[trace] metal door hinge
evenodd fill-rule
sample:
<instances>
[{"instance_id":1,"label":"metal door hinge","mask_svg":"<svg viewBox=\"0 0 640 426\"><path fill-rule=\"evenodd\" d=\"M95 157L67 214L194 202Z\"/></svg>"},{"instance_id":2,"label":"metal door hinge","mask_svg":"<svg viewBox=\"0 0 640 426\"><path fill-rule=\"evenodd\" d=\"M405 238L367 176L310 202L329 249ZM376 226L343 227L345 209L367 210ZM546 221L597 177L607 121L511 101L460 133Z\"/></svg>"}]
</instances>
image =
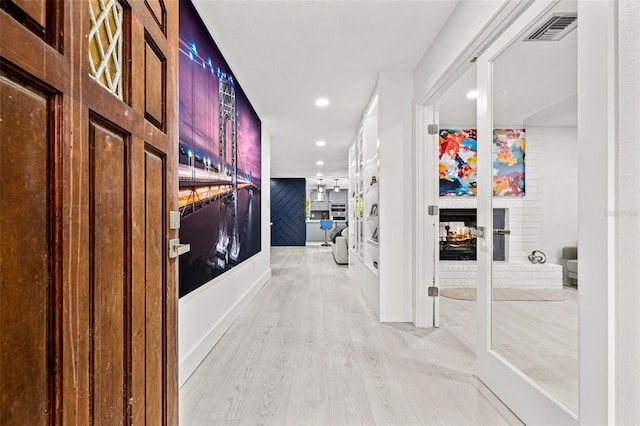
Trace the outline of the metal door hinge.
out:
<instances>
[{"instance_id":1,"label":"metal door hinge","mask_svg":"<svg viewBox=\"0 0 640 426\"><path fill-rule=\"evenodd\" d=\"M438 134L439 128L438 124L430 124L427 126L428 134L430 135L434 135Z\"/></svg>"},{"instance_id":2,"label":"metal door hinge","mask_svg":"<svg viewBox=\"0 0 640 426\"><path fill-rule=\"evenodd\" d=\"M438 297L439 295L438 287L432 286L430 287L428 287L428 296L431 297Z\"/></svg>"},{"instance_id":3,"label":"metal door hinge","mask_svg":"<svg viewBox=\"0 0 640 426\"><path fill-rule=\"evenodd\" d=\"M439 213L439 209L437 205L429 205L428 208L428 215L431 216L437 216Z\"/></svg>"}]
</instances>

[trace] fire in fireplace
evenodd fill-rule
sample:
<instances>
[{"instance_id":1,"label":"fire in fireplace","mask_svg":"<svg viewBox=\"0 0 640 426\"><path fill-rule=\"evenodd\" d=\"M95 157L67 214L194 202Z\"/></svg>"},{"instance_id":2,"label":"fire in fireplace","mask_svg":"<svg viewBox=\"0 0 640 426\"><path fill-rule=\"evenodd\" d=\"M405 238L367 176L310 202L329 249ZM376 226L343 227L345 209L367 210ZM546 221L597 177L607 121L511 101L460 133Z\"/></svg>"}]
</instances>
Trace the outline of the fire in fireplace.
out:
<instances>
[{"instance_id":1,"label":"fire in fireplace","mask_svg":"<svg viewBox=\"0 0 640 426\"><path fill-rule=\"evenodd\" d=\"M477 228L477 214L476 209L440 209L439 239L440 255L440 260L460 260L464 261L477 260L477 238L476 234ZM494 235L494 250L493 261L505 261L505 235ZM494 209L494 217L493 219L495 228L504 228L505 220L505 209Z\"/></svg>"},{"instance_id":2,"label":"fire in fireplace","mask_svg":"<svg viewBox=\"0 0 640 426\"><path fill-rule=\"evenodd\" d=\"M476 209L440 209L440 224L439 228L440 246L440 260L476 260L476 245L477 241L476 232Z\"/></svg>"}]
</instances>

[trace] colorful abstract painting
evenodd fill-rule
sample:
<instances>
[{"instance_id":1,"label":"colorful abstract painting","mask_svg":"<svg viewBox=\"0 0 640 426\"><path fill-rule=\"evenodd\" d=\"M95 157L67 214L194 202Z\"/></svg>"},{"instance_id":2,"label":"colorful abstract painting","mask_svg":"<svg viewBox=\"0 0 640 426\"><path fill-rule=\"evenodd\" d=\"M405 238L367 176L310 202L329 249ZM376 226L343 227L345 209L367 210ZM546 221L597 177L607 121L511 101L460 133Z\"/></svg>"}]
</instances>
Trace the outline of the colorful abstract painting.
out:
<instances>
[{"instance_id":1,"label":"colorful abstract painting","mask_svg":"<svg viewBox=\"0 0 640 426\"><path fill-rule=\"evenodd\" d=\"M494 196L525 196L525 168L526 134L525 129L494 129L493 142L493 190Z\"/></svg>"},{"instance_id":2,"label":"colorful abstract painting","mask_svg":"<svg viewBox=\"0 0 640 426\"><path fill-rule=\"evenodd\" d=\"M459 130L457 129L442 129L439 133L439 190L440 196L475 196L477 193L477 136L476 129Z\"/></svg>"}]
</instances>

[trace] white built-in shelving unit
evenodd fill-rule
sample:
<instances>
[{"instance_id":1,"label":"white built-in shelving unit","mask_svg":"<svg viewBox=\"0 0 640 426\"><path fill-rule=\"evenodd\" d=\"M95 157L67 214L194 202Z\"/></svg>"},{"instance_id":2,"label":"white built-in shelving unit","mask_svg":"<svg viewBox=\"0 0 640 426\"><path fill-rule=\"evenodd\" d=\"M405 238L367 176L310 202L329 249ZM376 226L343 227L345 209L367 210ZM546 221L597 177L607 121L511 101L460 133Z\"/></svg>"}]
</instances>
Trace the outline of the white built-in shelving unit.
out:
<instances>
[{"instance_id":1,"label":"white built-in shelving unit","mask_svg":"<svg viewBox=\"0 0 640 426\"><path fill-rule=\"evenodd\" d=\"M350 200L350 267L355 281L362 290L369 305L381 322L409 322L413 321L412 244L413 239L412 220L413 199L411 195L413 175L412 164L412 107L412 74L408 72L380 72L376 90L366 108L349 152Z\"/></svg>"},{"instance_id":2,"label":"white built-in shelving unit","mask_svg":"<svg viewBox=\"0 0 640 426\"><path fill-rule=\"evenodd\" d=\"M350 150L350 179L351 197L350 202L352 215L350 219L350 243L352 271L356 281L362 289L377 315L379 315L379 280L381 232L380 228L379 177L379 164L380 166L377 107L377 98L374 97L369 107Z\"/></svg>"}]
</instances>

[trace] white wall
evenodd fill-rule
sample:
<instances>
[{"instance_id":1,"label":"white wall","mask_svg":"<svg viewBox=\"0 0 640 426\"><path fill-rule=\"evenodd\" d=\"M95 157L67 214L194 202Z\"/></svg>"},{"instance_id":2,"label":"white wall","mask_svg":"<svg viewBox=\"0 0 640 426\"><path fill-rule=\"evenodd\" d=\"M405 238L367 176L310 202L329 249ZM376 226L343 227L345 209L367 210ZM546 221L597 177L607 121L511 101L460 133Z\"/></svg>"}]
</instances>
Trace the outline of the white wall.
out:
<instances>
[{"instance_id":1,"label":"white wall","mask_svg":"<svg viewBox=\"0 0 640 426\"><path fill-rule=\"evenodd\" d=\"M547 256L548 262L557 263L564 246L577 246L578 235L578 153L577 128L553 127L527 127L529 137L538 135L542 150L542 221L542 250Z\"/></svg>"},{"instance_id":2,"label":"white wall","mask_svg":"<svg viewBox=\"0 0 640 426\"><path fill-rule=\"evenodd\" d=\"M618 78L619 91L618 108L619 114L618 127L617 168L617 203L616 208L618 223L616 234L616 246L617 268L615 313L616 323L615 359L616 373L615 401L616 425L640 425L640 308L640 261L640 190L640 175L637 168L640 163L640 145L638 141L640 128L640 54L640 1L620 1L618 6L619 42L618 59L619 63Z\"/></svg>"},{"instance_id":3,"label":"white wall","mask_svg":"<svg viewBox=\"0 0 640 426\"><path fill-rule=\"evenodd\" d=\"M270 261L270 138L263 126L262 131L262 181L261 204L261 252L208 283L179 299L179 385L182 386L243 310L271 276Z\"/></svg>"},{"instance_id":4,"label":"white wall","mask_svg":"<svg viewBox=\"0 0 640 426\"><path fill-rule=\"evenodd\" d=\"M533 250L542 250L544 230L543 225L543 214L542 195L545 170L543 166L546 160L543 156L543 145L540 135L533 129L526 128L525 173L525 197L493 197L493 208L507 208L506 226L512 233L506 238L508 251L507 261L512 262L529 263L528 256ZM518 128L523 126L496 126L500 128Z\"/></svg>"}]
</instances>

